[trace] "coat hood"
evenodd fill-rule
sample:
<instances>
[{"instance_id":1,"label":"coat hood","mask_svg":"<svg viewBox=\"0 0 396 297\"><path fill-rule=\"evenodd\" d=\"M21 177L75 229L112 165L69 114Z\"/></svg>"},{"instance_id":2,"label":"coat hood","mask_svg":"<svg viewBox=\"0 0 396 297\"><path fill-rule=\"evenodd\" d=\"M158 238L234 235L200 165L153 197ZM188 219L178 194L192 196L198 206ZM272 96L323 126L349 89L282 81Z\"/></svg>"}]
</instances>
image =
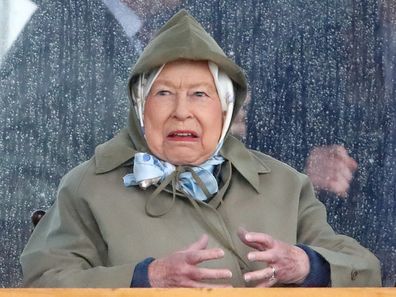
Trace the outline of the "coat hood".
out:
<instances>
[{"instance_id":1,"label":"coat hood","mask_svg":"<svg viewBox=\"0 0 396 297\"><path fill-rule=\"evenodd\" d=\"M132 87L140 75L169 62L180 59L201 60L207 60L216 63L220 69L226 73L233 80L235 98L234 111L232 117L232 122L247 97L247 83L243 71L230 59L226 55L216 42L186 10L182 10L174 16L160 29L152 40L147 46L134 66L128 86L131 106L129 112L128 127L113 139L97 147L95 153L96 174L100 174L111 171L121 165L129 162L136 152L149 152L133 103L132 94ZM253 154L240 142L228 133L225 138L220 154L231 163L254 188L259 192L259 174L271 172L267 165L257 161Z\"/></svg>"},{"instance_id":2,"label":"coat hood","mask_svg":"<svg viewBox=\"0 0 396 297\"><path fill-rule=\"evenodd\" d=\"M198 60L206 60L214 62L223 71L230 77L234 84L235 98L235 103L232 121L242 105L247 95L247 85L245 76L240 68L230 59L225 54L216 42L192 16L185 10L181 10L168 21L156 34L144 50L134 67L128 84L129 96L131 105L129 113L129 117L128 128L131 139L137 151L149 151L145 139L141 130L137 115L133 107L132 90L132 86L139 78L140 74L148 72L169 62L181 59Z\"/></svg>"}]
</instances>

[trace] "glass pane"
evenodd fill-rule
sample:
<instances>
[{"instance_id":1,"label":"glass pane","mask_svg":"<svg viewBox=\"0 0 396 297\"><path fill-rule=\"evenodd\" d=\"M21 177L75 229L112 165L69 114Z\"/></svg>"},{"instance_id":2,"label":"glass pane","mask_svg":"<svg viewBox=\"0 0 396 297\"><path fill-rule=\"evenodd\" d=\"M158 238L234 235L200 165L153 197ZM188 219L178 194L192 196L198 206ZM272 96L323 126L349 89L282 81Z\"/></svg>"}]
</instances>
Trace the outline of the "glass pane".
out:
<instances>
[{"instance_id":1,"label":"glass pane","mask_svg":"<svg viewBox=\"0 0 396 297\"><path fill-rule=\"evenodd\" d=\"M19 4L29 20L7 53L0 67L0 117L1 131L0 146L2 153L0 175L0 230L3 246L0 255L0 285L4 287L21 285L21 276L18 258L32 230L30 215L34 209L47 209L55 199L57 186L62 176L72 168L92 156L97 145L111 138L126 122L128 106L126 83L131 67L153 32L181 7L187 8L217 40L227 54L245 69L250 85L250 104L246 107L247 133L241 136L248 146L280 159L301 171L307 171L329 166L342 145L348 157L358 164L345 198L334 193L334 189L317 186L319 199L327 206L329 221L336 231L352 236L375 253L382 261L384 285L392 286L396 281L396 193L396 117L395 111L396 3L390 0L366 0L330 1L308 0L295 1L225 0L184 1L170 0L133 1L129 0L37 0L37 11L29 4ZM11 0L0 0L0 25L15 17L4 8ZM18 32L17 25L0 26L0 41L13 32ZM128 7L140 2L136 15ZM305 166L315 153L313 168ZM0 55L5 54L6 48L0 47Z\"/></svg>"}]
</instances>

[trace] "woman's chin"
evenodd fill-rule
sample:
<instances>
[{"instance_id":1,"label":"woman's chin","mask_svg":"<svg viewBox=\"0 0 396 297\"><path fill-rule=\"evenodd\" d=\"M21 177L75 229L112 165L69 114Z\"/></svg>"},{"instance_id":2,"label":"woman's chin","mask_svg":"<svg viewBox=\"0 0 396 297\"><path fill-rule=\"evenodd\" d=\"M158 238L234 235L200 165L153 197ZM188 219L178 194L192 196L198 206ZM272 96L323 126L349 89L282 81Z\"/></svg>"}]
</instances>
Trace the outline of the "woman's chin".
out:
<instances>
[{"instance_id":1,"label":"woman's chin","mask_svg":"<svg viewBox=\"0 0 396 297\"><path fill-rule=\"evenodd\" d=\"M210 156L208 155L203 155L180 153L178 155L177 151L176 151L171 154L167 156L165 161L166 161L176 166L181 165L189 165L196 166L201 164L208 160Z\"/></svg>"}]
</instances>

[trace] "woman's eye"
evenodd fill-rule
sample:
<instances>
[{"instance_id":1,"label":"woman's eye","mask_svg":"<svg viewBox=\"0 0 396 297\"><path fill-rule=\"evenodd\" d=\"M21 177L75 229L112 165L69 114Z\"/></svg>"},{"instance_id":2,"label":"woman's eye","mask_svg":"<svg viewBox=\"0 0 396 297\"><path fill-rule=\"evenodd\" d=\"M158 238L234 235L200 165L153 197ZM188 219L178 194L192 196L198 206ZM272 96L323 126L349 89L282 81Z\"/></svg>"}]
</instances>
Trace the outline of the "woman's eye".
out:
<instances>
[{"instance_id":1,"label":"woman's eye","mask_svg":"<svg viewBox=\"0 0 396 297\"><path fill-rule=\"evenodd\" d=\"M157 95L161 96L165 96L170 94L170 91L166 90L161 90L157 92Z\"/></svg>"},{"instance_id":2,"label":"woman's eye","mask_svg":"<svg viewBox=\"0 0 396 297\"><path fill-rule=\"evenodd\" d=\"M198 97L203 97L208 95L204 92L202 91L197 91L193 93L195 94L194 95Z\"/></svg>"}]
</instances>

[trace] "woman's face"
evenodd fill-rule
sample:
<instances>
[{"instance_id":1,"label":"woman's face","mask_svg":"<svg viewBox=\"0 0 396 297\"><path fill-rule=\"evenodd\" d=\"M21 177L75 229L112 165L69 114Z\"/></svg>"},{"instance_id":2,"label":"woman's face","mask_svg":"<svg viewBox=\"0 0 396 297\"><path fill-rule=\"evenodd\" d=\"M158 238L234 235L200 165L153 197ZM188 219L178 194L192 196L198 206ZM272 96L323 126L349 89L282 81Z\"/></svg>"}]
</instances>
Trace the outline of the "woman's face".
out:
<instances>
[{"instance_id":1,"label":"woman's face","mask_svg":"<svg viewBox=\"0 0 396 297\"><path fill-rule=\"evenodd\" d=\"M214 82L206 61L199 61L179 60L166 64L153 84L145 103L144 116L144 123L146 139L151 152L158 157L175 165L198 165L206 161L214 152L219 140L222 128L223 120L221 105Z\"/></svg>"}]
</instances>

